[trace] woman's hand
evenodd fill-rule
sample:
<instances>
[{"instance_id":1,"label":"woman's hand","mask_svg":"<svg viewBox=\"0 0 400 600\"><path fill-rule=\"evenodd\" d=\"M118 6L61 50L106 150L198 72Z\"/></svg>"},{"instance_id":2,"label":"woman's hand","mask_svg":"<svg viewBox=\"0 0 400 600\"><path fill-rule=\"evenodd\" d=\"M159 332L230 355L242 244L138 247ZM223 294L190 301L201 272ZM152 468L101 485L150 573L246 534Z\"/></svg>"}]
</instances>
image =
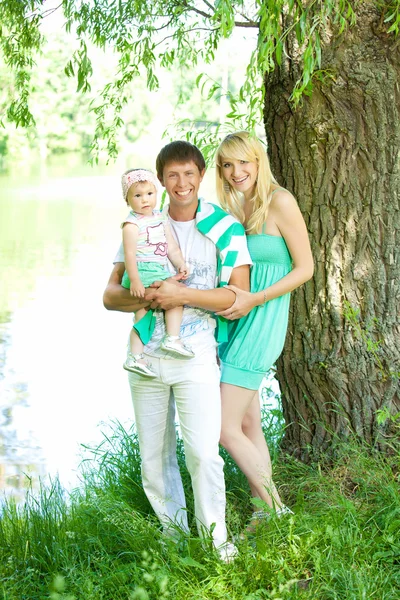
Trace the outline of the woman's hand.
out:
<instances>
[{"instance_id":1,"label":"woman's hand","mask_svg":"<svg viewBox=\"0 0 400 600\"><path fill-rule=\"evenodd\" d=\"M255 295L250 292L245 291L239 288L234 285L226 285L225 288L230 290L234 292L236 296L234 304L226 310L214 313L219 316L221 316L229 320L239 319L246 315L256 306L254 296Z\"/></svg>"}]
</instances>

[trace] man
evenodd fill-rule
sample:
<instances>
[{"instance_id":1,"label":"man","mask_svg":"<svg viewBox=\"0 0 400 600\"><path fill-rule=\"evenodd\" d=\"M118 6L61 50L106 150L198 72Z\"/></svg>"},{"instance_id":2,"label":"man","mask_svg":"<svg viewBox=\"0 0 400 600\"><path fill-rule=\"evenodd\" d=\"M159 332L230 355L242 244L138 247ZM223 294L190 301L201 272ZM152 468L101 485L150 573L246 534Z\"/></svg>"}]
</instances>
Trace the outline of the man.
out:
<instances>
[{"instance_id":1,"label":"man","mask_svg":"<svg viewBox=\"0 0 400 600\"><path fill-rule=\"evenodd\" d=\"M180 337L194 349L195 357L189 360L173 359L159 347L165 333L163 313L156 310L156 326L150 341L145 347L145 356L158 376L150 380L135 373L129 375L141 456L143 486L147 496L162 524L165 532L172 535L176 525L188 532L188 527L183 488L176 458L175 404L178 412L188 470L191 476L195 502L195 513L200 535L212 530L213 542L223 559L228 560L235 551L234 545L228 544L225 521L225 489L222 460L219 454L219 441L221 424L221 412L219 382L219 370L216 359L215 320L212 313L226 309L234 304L235 296L233 292L220 286L229 283L248 290L250 257L248 253L243 227L218 207L199 200L198 191L205 172L205 161L198 148L184 141L168 143L160 152L156 160L157 176L169 195L168 219L173 233L190 268L190 276L184 286L171 278L159 284L157 288L147 289L144 301L131 297L129 291L119 286L124 271L123 254L119 253L104 295L104 304L107 309L131 312L143 306L165 309L185 305ZM223 322L218 335L224 335Z\"/></svg>"}]
</instances>

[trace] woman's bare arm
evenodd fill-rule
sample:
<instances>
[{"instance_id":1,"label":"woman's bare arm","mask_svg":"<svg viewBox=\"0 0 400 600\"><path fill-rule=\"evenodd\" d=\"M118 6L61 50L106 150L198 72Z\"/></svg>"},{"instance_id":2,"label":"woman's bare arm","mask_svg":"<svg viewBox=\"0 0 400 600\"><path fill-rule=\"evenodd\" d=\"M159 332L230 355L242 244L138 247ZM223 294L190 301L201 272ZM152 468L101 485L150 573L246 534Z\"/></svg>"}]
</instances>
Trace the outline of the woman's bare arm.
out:
<instances>
[{"instance_id":1,"label":"woman's bare arm","mask_svg":"<svg viewBox=\"0 0 400 600\"><path fill-rule=\"evenodd\" d=\"M312 278L314 265L308 234L304 220L296 201L290 193L285 191L280 191L275 194L272 202L269 216L272 217L288 248L293 261L293 269L281 279L264 290L256 293L250 293L244 292L234 286L227 287L236 293L236 299L234 305L229 309L218 312L219 315L229 319L236 319L247 315L253 308L290 292Z\"/></svg>"}]
</instances>

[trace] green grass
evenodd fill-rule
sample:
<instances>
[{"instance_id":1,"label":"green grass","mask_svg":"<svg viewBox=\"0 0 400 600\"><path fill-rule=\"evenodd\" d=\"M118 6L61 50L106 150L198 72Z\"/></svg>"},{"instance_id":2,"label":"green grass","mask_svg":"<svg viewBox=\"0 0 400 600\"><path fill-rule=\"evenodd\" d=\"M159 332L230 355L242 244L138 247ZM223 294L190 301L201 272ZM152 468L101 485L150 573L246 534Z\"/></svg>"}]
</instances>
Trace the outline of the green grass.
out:
<instances>
[{"instance_id":1,"label":"green grass","mask_svg":"<svg viewBox=\"0 0 400 600\"><path fill-rule=\"evenodd\" d=\"M192 524L192 535L178 545L164 542L140 483L140 459L136 436L116 424L99 448L90 450L91 460L83 464L83 488L68 496L56 481L36 497L29 494L24 505L17 508L12 502L6 504L0 518L0 600L123 600L171 599L184 600L224 599L241 600L277 599L350 600L355 599L398 600L400 596L400 528L399 453L395 448L386 455L355 443L344 447L334 464L305 465L289 457L278 457L275 466L275 478L283 498L296 514L260 526L256 537L239 544L240 555L233 564L226 565L219 562L211 549L204 550L197 536L193 520L193 500L180 442L179 454ZM225 454L228 507L228 524L231 534L241 532L253 508L243 476ZM281 430L280 414L276 411L272 418L266 416L265 433L275 449Z\"/></svg>"}]
</instances>

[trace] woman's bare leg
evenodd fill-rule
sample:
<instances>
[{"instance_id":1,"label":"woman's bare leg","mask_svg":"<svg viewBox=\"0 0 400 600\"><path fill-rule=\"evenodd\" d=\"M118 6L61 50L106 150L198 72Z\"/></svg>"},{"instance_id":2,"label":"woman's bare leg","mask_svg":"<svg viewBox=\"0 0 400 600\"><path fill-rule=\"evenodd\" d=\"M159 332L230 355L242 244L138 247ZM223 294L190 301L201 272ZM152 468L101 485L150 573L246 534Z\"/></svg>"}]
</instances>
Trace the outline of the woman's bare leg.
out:
<instances>
[{"instance_id":1,"label":"woman's bare leg","mask_svg":"<svg viewBox=\"0 0 400 600\"><path fill-rule=\"evenodd\" d=\"M231 456L248 479L253 495L262 499L272 508L279 508L282 504L272 480L271 465L269 453L265 454L265 447L261 444L260 433L257 429L255 419L255 391L229 384L221 383L222 420L221 443ZM254 440L249 438L243 431L243 424L244 418L247 423L247 428ZM259 426L261 430L261 420Z\"/></svg>"},{"instance_id":2,"label":"woman's bare leg","mask_svg":"<svg viewBox=\"0 0 400 600\"><path fill-rule=\"evenodd\" d=\"M264 435L261 424L261 412L259 396L258 392L256 392L244 417L242 423L242 431L253 443L260 453L264 458L264 462L271 484L271 488L272 494L276 500L279 507L282 503L278 493L272 480L272 467L269 450ZM257 497L256 491L249 482L253 496Z\"/></svg>"}]
</instances>

